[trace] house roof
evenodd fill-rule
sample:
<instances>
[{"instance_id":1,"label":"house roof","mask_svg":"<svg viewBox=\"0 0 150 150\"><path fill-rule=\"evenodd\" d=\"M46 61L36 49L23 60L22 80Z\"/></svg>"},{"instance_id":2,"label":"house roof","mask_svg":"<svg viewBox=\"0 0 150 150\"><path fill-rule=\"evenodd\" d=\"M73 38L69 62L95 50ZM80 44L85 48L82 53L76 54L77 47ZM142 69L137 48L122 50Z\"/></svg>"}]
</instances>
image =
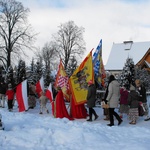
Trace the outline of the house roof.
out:
<instances>
[{"instance_id":1,"label":"house roof","mask_svg":"<svg viewBox=\"0 0 150 150\"><path fill-rule=\"evenodd\" d=\"M150 59L150 47L149 49L141 59L142 60L138 60L140 61L135 65L140 66L143 64L147 64L146 65L149 69Z\"/></svg>"},{"instance_id":2,"label":"house roof","mask_svg":"<svg viewBox=\"0 0 150 150\"><path fill-rule=\"evenodd\" d=\"M146 42L136 42L130 41L126 41L122 43L114 43L111 50L108 60L105 66L105 70L122 70L125 64L127 58L132 58L134 62L134 64L137 64L149 49L150 47L150 41Z\"/></svg>"},{"instance_id":3,"label":"house roof","mask_svg":"<svg viewBox=\"0 0 150 150\"><path fill-rule=\"evenodd\" d=\"M145 60L145 64L146 64L149 69L150 67L150 63L146 61Z\"/></svg>"}]
</instances>

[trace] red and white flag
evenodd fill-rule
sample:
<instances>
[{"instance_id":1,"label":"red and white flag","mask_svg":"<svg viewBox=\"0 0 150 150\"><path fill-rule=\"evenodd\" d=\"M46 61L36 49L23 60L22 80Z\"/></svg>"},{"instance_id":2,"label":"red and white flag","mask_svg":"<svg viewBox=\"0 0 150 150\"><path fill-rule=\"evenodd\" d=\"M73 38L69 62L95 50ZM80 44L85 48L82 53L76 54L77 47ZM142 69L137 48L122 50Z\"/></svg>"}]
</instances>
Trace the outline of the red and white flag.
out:
<instances>
[{"instance_id":1,"label":"red and white flag","mask_svg":"<svg viewBox=\"0 0 150 150\"><path fill-rule=\"evenodd\" d=\"M51 103L53 100L53 95L51 82L46 92L46 96L50 101Z\"/></svg>"},{"instance_id":2,"label":"red and white flag","mask_svg":"<svg viewBox=\"0 0 150 150\"><path fill-rule=\"evenodd\" d=\"M40 96L41 91L44 91L44 82L43 75L40 80L36 83L36 92L40 98Z\"/></svg>"},{"instance_id":3,"label":"red and white flag","mask_svg":"<svg viewBox=\"0 0 150 150\"><path fill-rule=\"evenodd\" d=\"M62 61L61 59L60 62L56 78L55 82L54 86L55 84L55 87L59 87L57 86L61 87L63 94L64 98L68 101L70 101L70 97L69 82L69 78L65 71Z\"/></svg>"},{"instance_id":4,"label":"red and white flag","mask_svg":"<svg viewBox=\"0 0 150 150\"><path fill-rule=\"evenodd\" d=\"M27 110L28 110L28 105L27 90L27 80L25 80L17 86L16 91L16 98L18 103L19 111L20 112Z\"/></svg>"}]
</instances>

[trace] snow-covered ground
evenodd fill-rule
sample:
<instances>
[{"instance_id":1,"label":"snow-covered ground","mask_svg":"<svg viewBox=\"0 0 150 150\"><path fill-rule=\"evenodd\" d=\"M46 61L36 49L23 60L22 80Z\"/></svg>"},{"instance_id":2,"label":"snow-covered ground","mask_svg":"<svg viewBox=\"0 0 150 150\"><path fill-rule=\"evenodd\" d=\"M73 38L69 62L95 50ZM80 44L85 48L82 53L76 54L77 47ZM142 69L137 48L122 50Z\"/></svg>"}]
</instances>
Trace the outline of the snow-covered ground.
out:
<instances>
[{"instance_id":1,"label":"snow-covered ground","mask_svg":"<svg viewBox=\"0 0 150 150\"><path fill-rule=\"evenodd\" d=\"M103 120L104 116L103 115L103 109L99 107L95 107L96 112L98 113L99 117L96 121L91 122L87 122L86 119L75 119L74 121L70 121L66 118L62 119L57 119L52 116L51 112L51 108L50 104L47 104L50 110L50 114L46 114L40 115L39 112L39 104L37 103L36 109L30 109L29 111L20 113L18 111L17 105L16 103L13 112L9 112L7 108L0 108L0 112L2 116L2 120L5 125L5 130L0 130L0 150L111 150L109 149L118 150L150 150L150 121L144 121L144 117L139 117L138 121L136 125L130 125L127 116L123 116L123 123L119 126L117 126L117 122L115 119L115 126L110 127L106 125L110 122Z\"/></svg>"}]
</instances>

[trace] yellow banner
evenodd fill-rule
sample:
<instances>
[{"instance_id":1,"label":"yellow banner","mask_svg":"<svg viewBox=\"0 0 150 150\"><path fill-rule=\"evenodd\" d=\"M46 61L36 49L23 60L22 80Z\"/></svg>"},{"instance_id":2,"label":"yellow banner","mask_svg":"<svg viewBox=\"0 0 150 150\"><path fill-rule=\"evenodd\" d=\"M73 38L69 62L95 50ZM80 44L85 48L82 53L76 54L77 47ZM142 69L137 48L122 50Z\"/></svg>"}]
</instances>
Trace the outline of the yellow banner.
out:
<instances>
[{"instance_id":1,"label":"yellow banner","mask_svg":"<svg viewBox=\"0 0 150 150\"><path fill-rule=\"evenodd\" d=\"M91 80L92 80L94 84L94 74L93 70L92 55L92 51L91 51L80 65L74 72L70 78L70 85L71 93L75 101L75 103L76 105L85 103L86 102L87 92L88 81Z\"/></svg>"}]
</instances>

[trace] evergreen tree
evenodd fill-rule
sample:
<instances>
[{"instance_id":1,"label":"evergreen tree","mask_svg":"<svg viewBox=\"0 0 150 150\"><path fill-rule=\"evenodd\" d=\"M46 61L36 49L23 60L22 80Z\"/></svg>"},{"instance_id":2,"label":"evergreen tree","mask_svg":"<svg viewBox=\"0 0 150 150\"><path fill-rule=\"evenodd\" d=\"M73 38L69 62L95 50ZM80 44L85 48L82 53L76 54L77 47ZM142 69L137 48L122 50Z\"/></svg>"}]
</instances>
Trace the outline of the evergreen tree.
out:
<instances>
[{"instance_id":1,"label":"evergreen tree","mask_svg":"<svg viewBox=\"0 0 150 150\"><path fill-rule=\"evenodd\" d=\"M0 83L2 80L3 75L2 74L3 68L0 64Z\"/></svg>"},{"instance_id":2,"label":"evergreen tree","mask_svg":"<svg viewBox=\"0 0 150 150\"><path fill-rule=\"evenodd\" d=\"M44 82L46 87L49 86L50 82L51 82L50 71L51 70L47 69L44 77Z\"/></svg>"},{"instance_id":3,"label":"evergreen tree","mask_svg":"<svg viewBox=\"0 0 150 150\"><path fill-rule=\"evenodd\" d=\"M20 83L26 79L26 68L25 61L21 60L20 59L17 69L17 77L16 82L17 84Z\"/></svg>"},{"instance_id":4,"label":"evergreen tree","mask_svg":"<svg viewBox=\"0 0 150 150\"><path fill-rule=\"evenodd\" d=\"M28 78L28 82L31 82L36 83L37 82L36 77L37 77L36 72L36 66L34 62L34 59L32 59L30 67L29 66L30 72L30 76Z\"/></svg>"},{"instance_id":5,"label":"evergreen tree","mask_svg":"<svg viewBox=\"0 0 150 150\"><path fill-rule=\"evenodd\" d=\"M140 79L142 83L142 85L143 83L147 91L150 91L150 72L149 72L145 69L136 68L135 71L135 77L136 79Z\"/></svg>"},{"instance_id":6,"label":"evergreen tree","mask_svg":"<svg viewBox=\"0 0 150 150\"><path fill-rule=\"evenodd\" d=\"M40 62L37 62L35 66L35 70L36 78L36 82L39 81L43 74L42 65Z\"/></svg>"},{"instance_id":7,"label":"evergreen tree","mask_svg":"<svg viewBox=\"0 0 150 150\"><path fill-rule=\"evenodd\" d=\"M66 70L67 75L70 77L73 73L77 67L77 61L74 55L71 60L70 58L70 60L68 66Z\"/></svg>"},{"instance_id":8,"label":"evergreen tree","mask_svg":"<svg viewBox=\"0 0 150 150\"><path fill-rule=\"evenodd\" d=\"M125 65L123 68L121 75L120 73L120 77L119 81L121 86L126 86L126 87L129 91L130 85L131 84L135 86L135 69L133 59L129 58L127 58Z\"/></svg>"},{"instance_id":9,"label":"evergreen tree","mask_svg":"<svg viewBox=\"0 0 150 150\"><path fill-rule=\"evenodd\" d=\"M13 88L15 86L14 75L14 71L11 65L10 67L9 65L8 70L6 74L6 83L9 84L9 83L12 84Z\"/></svg>"}]
</instances>

